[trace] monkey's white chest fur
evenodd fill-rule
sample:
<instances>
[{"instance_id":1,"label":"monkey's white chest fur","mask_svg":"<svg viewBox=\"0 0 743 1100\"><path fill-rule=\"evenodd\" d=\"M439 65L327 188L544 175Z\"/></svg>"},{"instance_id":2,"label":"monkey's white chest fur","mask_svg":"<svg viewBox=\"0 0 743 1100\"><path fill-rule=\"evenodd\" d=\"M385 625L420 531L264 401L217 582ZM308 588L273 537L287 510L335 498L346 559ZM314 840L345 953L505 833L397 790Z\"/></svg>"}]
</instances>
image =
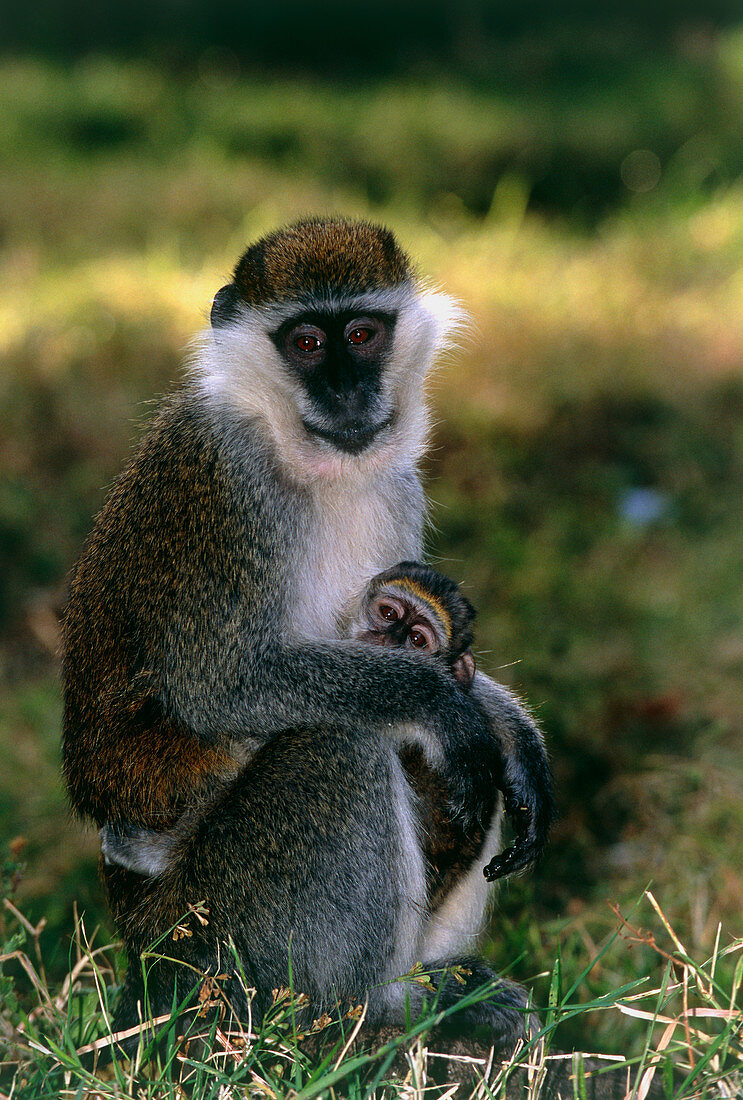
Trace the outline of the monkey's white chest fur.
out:
<instances>
[{"instance_id":1,"label":"monkey's white chest fur","mask_svg":"<svg viewBox=\"0 0 743 1100\"><path fill-rule=\"evenodd\" d=\"M301 568L295 570L293 599L289 600L290 621L287 625L291 634L313 640L338 637L345 618L356 605L373 577L400 561L420 558L422 552L420 512L416 504L405 501L405 489L393 476L384 476L360 485L323 484L313 491L313 504L305 529Z\"/></svg>"}]
</instances>

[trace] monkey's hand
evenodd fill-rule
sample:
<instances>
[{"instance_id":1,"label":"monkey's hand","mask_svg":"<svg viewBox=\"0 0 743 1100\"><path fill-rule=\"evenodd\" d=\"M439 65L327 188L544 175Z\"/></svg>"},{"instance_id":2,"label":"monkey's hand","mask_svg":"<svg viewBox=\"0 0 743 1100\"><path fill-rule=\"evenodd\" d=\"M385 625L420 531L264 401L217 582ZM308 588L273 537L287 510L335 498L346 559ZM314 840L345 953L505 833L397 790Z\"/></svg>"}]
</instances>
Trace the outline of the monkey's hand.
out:
<instances>
[{"instance_id":1,"label":"monkey's hand","mask_svg":"<svg viewBox=\"0 0 743 1100\"><path fill-rule=\"evenodd\" d=\"M545 844L539 837L539 829L534 827L534 817L529 816L532 812L529 806L515 802L509 794L505 794L505 810L512 824L514 832L514 843L492 859L483 870L484 875L489 882L525 869L535 863L540 858Z\"/></svg>"},{"instance_id":2,"label":"monkey's hand","mask_svg":"<svg viewBox=\"0 0 743 1100\"><path fill-rule=\"evenodd\" d=\"M539 859L546 845L555 810L551 769L543 738L537 726L517 699L504 688L477 671L473 685L473 692L490 719L492 734L497 744L502 764L502 775L498 784L504 795L505 811L513 827L514 841L511 846L492 859L484 869L484 875L490 881L526 869Z\"/></svg>"}]
</instances>

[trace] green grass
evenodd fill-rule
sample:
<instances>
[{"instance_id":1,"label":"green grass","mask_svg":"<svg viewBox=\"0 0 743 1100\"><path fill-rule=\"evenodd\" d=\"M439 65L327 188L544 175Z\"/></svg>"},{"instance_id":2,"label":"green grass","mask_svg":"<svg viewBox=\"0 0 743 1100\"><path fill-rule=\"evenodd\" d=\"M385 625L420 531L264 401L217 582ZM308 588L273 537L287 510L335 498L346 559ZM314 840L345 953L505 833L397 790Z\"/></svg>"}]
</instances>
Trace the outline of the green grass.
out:
<instances>
[{"instance_id":1,"label":"green grass","mask_svg":"<svg viewBox=\"0 0 743 1100\"><path fill-rule=\"evenodd\" d=\"M522 97L497 87L378 85L347 90L310 82L165 76L151 66L98 59L65 71L34 60L0 64L0 275L0 385L5 438L0 457L0 824L4 837L26 837L26 871L16 895L32 922L48 918L41 939L49 980L58 990L69 960L55 942L73 929L73 900L112 937L96 878L97 838L68 816L58 772L60 697L54 657L66 576L111 481L159 396L181 376L184 350L245 243L270 226L309 211L339 211L382 219L393 227L428 276L461 299L473 317L473 336L442 370L433 387L438 426L426 473L433 506L430 551L477 605L480 664L523 693L548 734L558 780L560 816L549 853L535 875L505 885L496 901L486 952L498 967L531 984L545 1005L558 952L566 989L587 969L572 998L587 1006L645 975L659 989L665 961L649 944L617 942L613 899L626 911L649 883L691 959L711 960L720 921L731 945L740 934L743 903L740 715L743 711L743 514L743 192L737 183L742 37L730 32L700 58L612 73L596 96L552 96L544 81ZM621 179L621 162L635 148L655 148L664 169L656 190L610 204L589 233L584 219L545 216L536 163L561 164L580 191L599 169ZM639 1056L648 1037L645 1023L619 1012L587 1009L561 1021L558 1043ZM652 523L632 523L626 505L636 489L652 489L664 505ZM732 955L716 963L726 989L737 989ZM533 149L532 160L514 157L517 144Z\"/></svg>"},{"instance_id":2,"label":"green grass","mask_svg":"<svg viewBox=\"0 0 743 1100\"><path fill-rule=\"evenodd\" d=\"M258 1096L310 1100L314 1097L408 1097L412 1087L433 1097L450 1095L451 1081L466 1080L466 1094L479 1098L521 1098L534 1072L563 1087L562 1096L584 1097L587 1078L601 1076L610 1091L600 1095L620 1098L628 1086L642 1091L655 1080L653 1096L689 1100L731 1094L743 1081L743 1049L740 1044L740 1019L734 1008L743 976L742 939L722 947L719 932L711 957L699 961L690 957L652 895L645 896L658 933L638 930L632 922L634 913L620 919L624 942L650 950L662 963L657 986L642 978L624 981L607 992L591 993L586 980L615 945L616 935L573 975L562 956L554 964L539 1008L543 1027L505 1059L472 1040L464 1050L446 1038L441 1025L456 1024L456 1010L439 1011L434 999L425 1015L402 1030L364 1034L364 1006L343 1007L340 1017L306 1018L301 990L276 990L273 1005L259 1025L234 1021L214 979L203 981L195 1011L188 1002L180 1007L189 1012L188 1041L177 1040L169 1020L158 1021L157 1043L144 1036L135 1055L96 1072L90 1062L92 1051L105 1049L111 1011L112 950L88 939L83 921L78 922L69 960L70 977L59 991L49 988L39 931L14 905L13 864L5 867L5 915L0 922L2 1020L0 1082L17 1100L35 1100L64 1096L174 1100L188 1094L204 1100ZM614 1023L623 1016L642 1021L639 1048L625 1059L560 1054L567 1023L605 1017ZM420 963L405 978L434 989ZM488 995L485 986L461 1001L459 1009ZM168 954L167 942L155 945L153 954Z\"/></svg>"}]
</instances>

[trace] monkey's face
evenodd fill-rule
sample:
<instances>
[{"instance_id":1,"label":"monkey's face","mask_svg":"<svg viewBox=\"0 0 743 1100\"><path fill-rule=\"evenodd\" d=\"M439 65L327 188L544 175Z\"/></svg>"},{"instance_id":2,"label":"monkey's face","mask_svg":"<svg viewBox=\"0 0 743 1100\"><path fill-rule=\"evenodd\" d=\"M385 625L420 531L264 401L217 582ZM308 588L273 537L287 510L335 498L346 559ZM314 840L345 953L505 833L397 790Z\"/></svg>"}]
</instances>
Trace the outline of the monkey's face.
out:
<instances>
[{"instance_id":1,"label":"monkey's face","mask_svg":"<svg viewBox=\"0 0 743 1100\"><path fill-rule=\"evenodd\" d=\"M273 233L250 247L236 266L233 281L217 293L211 313L212 328L194 367L204 395L232 406L266 427L287 472L302 482L364 477L392 464L408 464L421 454L429 422L422 383L434 359L462 314L448 296L419 287L406 257L388 230L361 222L309 219Z\"/></svg>"},{"instance_id":2,"label":"monkey's face","mask_svg":"<svg viewBox=\"0 0 743 1100\"><path fill-rule=\"evenodd\" d=\"M474 676L475 662L471 650L453 653L445 624L428 602L416 593L407 591L400 585L381 586L368 596L358 619L351 628L352 638L373 644L407 649L412 652L440 658L444 660L459 683L468 688Z\"/></svg>"},{"instance_id":3,"label":"monkey's face","mask_svg":"<svg viewBox=\"0 0 743 1100\"><path fill-rule=\"evenodd\" d=\"M302 420L303 429L312 436L330 443L336 450L350 454L358 454L391 425L393 414L392 404L383 389L382 380L393 342L396 313L359 313L344 311L339 313L309 312L287 319L271 337L288 369L296 378L306 395Z\"/></svg>"},{"instance_id":4,"label":"monkey's face","mask_svg":"<svg viewBox=\"0 0 743 1100\"><path fill-rule=\"evenodd\" d=\"M400 588L391 588L378 591L368 602L365 616L367 628L359 637L374 644L394 646L436 656L440 655L446 648L447 640L443 625L421 601L404 594Z\"/></svg>"}]
</instances>

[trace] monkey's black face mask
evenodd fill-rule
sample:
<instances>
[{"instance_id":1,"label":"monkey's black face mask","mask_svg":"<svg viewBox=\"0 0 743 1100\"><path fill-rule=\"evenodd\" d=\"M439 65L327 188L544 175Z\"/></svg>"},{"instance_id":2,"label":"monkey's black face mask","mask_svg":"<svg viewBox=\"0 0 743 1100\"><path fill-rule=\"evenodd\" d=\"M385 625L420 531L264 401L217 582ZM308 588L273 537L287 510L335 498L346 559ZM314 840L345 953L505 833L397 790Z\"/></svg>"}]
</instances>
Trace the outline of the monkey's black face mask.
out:
<instances>
[{"instance_id":1,"label":"monkey's black face mask","mask_svg":"<svg viewBox=\"0 0 743 1100\"><path fill-rule=\"evenodd\" d=\"M382 398L382 377L392 346L395 322L394 315L375 313L365 314L346 312L336 314L313 312L300 315L285 322L271 338L292 374L300 380L310 401L303 422L306 432L328 442L340 451L350 454L361 453L392 422L392 413Z\"/></svg>"}]
</instances>

